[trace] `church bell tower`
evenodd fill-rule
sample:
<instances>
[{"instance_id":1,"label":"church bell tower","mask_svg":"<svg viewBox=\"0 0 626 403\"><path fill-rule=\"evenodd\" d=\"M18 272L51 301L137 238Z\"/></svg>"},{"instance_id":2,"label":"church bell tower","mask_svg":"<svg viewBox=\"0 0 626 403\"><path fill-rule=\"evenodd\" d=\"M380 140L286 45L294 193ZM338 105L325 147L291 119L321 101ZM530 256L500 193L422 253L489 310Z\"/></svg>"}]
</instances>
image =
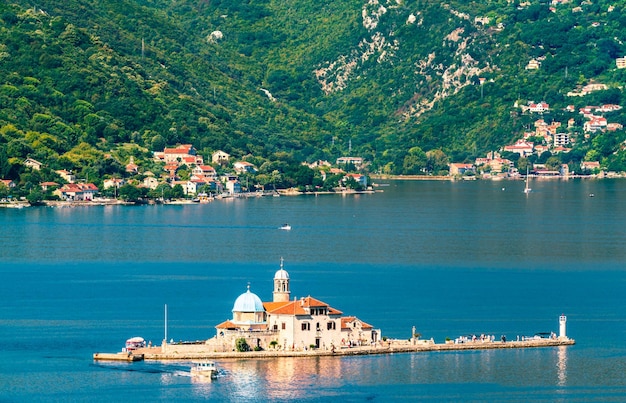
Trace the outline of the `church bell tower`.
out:
<instances>
[{"instance_id":1,"label":"church bell tower","mask_svg":"<svg viewBox=\"0 0 626 403\"><path fill-rule=\"evenodd\" d=\"M284 269L284 261L281 256L280 269L275 273L274 280L273 302L289 302L290 300L289 277L288 273Z\"/></svg>"}]
</instances>

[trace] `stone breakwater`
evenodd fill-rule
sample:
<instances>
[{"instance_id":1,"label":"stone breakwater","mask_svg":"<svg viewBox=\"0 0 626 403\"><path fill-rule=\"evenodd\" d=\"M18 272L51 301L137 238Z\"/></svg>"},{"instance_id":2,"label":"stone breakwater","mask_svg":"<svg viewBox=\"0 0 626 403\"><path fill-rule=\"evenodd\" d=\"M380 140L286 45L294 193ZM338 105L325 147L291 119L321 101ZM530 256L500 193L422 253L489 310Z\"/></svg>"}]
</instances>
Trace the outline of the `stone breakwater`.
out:
<instances>
[{"instance_id":1,"label":"stone breakwater","mask_svg":"<svg viewBox=\"0 0 626 403\"><path fill-rule=\"evenodd\" d=\"M221 352L212 350L211 346L202 344L198 345L172 344L161 346L138 349L133 354L142 355L145 360L190 360L213 359L265 359L281 357L337 356L348 356L382 354L422 352L456 351L471 350L502 349L536 348L574 345L576 340L570 339L535 339L523 341L509 341L505 342L473 341L458 344L452 343L439 344L426 340L419 340L415 342L395 340L372 346L365 346L348 348L324 349L286 351L282 350L275 350L240 352L231 351Z\"/></svg>"}]
</instances>

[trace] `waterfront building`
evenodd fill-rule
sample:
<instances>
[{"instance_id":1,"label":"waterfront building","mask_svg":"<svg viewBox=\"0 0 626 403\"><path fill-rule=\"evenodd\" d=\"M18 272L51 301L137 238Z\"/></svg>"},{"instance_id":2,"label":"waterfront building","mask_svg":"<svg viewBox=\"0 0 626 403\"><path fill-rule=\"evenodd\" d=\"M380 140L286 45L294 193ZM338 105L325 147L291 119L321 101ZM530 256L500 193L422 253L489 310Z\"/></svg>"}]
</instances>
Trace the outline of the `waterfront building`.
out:
<instances>
[{"instance_id":1,"label":"waterfront building","mask_svg":"<svg viewBox=\"0 0 626 403\"><path fill-rule=\"evenodd\" d=\"M60 197L61 199L71 201L88 201L93 200L94 196L98 192L98 188L92 183L70 183L62 186L61 188L54 191L54 194Z\"/></svg>"},{"instance_id":2,"label":"waterfront building","mask_svg":"<svg viewBox=\"0 0 626 403\"><path fill-rule=\"evenodd\" d=\"M473 164L459 163L450 163L449 166L449 170L450 176L460 175L464 175L467 172L474 172L475 174L475 167Z\"/></svg>"},{"instance_id":3,"label":"waterfront building","mask_svg":"<svg viewBox=\"0 0 626 403\"><path fill-rule=\"evenodd\" d=\"M221 323L216 326L217 333L215 338L208 340L206 344L212 344L217 348L230 351L235 348L237 339L244 338L251 348L287 350L328 349L361 345L371 345L381 340L381 331L353 316L344 316L342 312L326 303L310 296L291 300L290 279L281 259L280 269L274 275L272 301L264 302L255 294L249 288L235 300L232 311L232 318Z\"/></svg>"}]
</instances>

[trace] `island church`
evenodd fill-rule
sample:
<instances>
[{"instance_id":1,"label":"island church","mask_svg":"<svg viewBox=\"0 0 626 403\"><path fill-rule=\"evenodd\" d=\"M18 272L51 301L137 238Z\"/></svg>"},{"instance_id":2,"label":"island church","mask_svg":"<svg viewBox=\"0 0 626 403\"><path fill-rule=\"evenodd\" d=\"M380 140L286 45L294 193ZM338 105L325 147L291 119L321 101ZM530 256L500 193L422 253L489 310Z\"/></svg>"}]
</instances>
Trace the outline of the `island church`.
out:
<instances>
[{"instance_id":1,"label":"island church","mask_svg":"<svg viewBox=\"0 0 626 403\"><path fill-rule=\"evenodd\" d=\"M327 350L347 346L369 345L381 341L381 331L353 316L344 316L342 312L310 296L291 300L289 275L283 266L283 259L281 258L280 268L274 275L273 298L271 302L262 302L258 296L250 291L250 287L235 300L232 312L232 318L216 326L217 336L207 342L221 347L223 351L235 349L236 340L244 337L250 348L289 350L302 350L314 348Z\"/></svg>"}]
</instances>

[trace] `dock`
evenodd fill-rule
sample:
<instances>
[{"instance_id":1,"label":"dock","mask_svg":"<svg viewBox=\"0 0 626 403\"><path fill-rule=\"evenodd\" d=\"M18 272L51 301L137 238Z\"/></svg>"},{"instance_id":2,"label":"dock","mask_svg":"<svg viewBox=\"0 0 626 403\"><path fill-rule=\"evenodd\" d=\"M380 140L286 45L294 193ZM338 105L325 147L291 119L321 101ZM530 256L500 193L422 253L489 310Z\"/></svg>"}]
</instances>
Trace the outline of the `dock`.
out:
<instances>
[{"instance_id":1,"label":"dock","mask_svg":"<svg viewBox=\"0 0 626 403\"><path fill-rule=\"evenodd\" d=\"M129 362L144 361L144 354L137 354L130 352L119 352L117 353L93 353L93 359L97 361L124 361Z\"/></svg>"},{"instance_id":2,"label":"dock","mask_svg":"<svg viewBox=\"0 0 626 403\"><path fill-rule=\"evenodd\" d=\"M284 350L272 350L241 352L231 351L215 351L214 347L207 344L196 345L169 344L138 349L133 355L141 356L140 360L155 360L162 361L216 359L267 359L284 357L343 356L373 355L403 353L418 353L475 350L512 349L570 346L575 344L575 340L567 338L557 339L535 339L520 341L470 341L462 343L435 343L431 340L418 340L414 342L405 340L393 340L372 345L348 348L344 347L332 349ZM93 359L134 361L119 355L128 353L106 354L100 353L97 359L95 353Z\"/></svg>"}]
</instances>

